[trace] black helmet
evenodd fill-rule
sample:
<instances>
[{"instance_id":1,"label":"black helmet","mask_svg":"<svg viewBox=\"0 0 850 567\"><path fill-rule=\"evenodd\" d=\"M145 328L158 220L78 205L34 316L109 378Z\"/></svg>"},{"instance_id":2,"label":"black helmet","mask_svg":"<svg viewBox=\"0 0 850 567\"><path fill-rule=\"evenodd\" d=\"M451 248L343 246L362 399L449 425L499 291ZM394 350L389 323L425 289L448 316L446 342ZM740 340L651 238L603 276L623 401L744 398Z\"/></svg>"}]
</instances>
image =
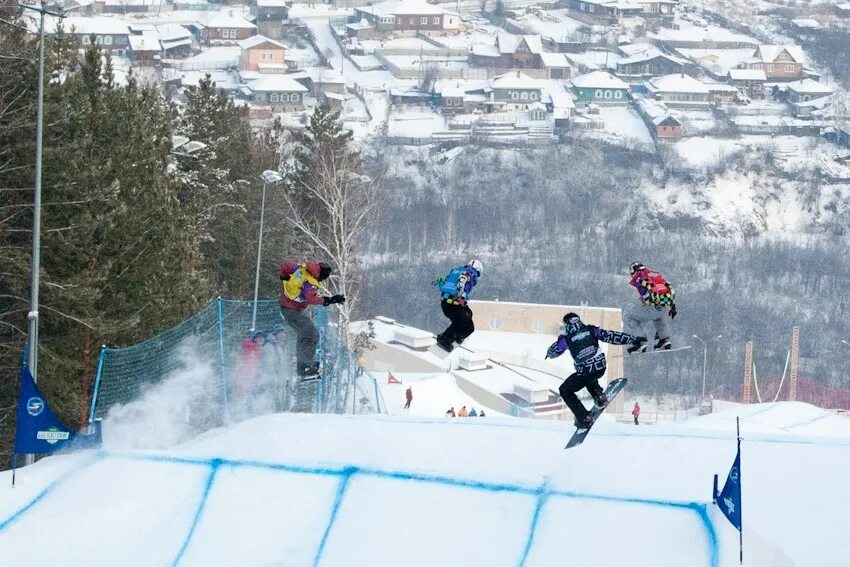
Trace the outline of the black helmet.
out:
<instances>
[{"instance_id":1,"label":"black helmet","mask_svg":"<svg viewBox=\"0 0 850 567\"><path fill-rule=\"evenodd\" d=\"M332 267L328 264L324 262L320 262L319 265L320 269L320 273L317 279L320 281L326 280L330 275L332 271Z\"/></svg>"},{"instance_id":2,"label":"black helmet","mask_svg":"<svg viewBox=\"0 0 850 567\"><path fill-rule=\"evenodd\" d=\"M576 319L576 320L580 321L580 317L575 312L570 312L563 316L563 321L565 324L569 324L572 319Z\"/></svg>"},{"instance_id":3,"label":"black helmet","mask_svg":"<svg viewBox=\"0 0 850 567\"><path fill-rule=\"evenodd\" d=\"M644 265L640 262L636 261L630 265L630 273L633 274L639 271L646 269Z\"/></svg>"}]
</instances>

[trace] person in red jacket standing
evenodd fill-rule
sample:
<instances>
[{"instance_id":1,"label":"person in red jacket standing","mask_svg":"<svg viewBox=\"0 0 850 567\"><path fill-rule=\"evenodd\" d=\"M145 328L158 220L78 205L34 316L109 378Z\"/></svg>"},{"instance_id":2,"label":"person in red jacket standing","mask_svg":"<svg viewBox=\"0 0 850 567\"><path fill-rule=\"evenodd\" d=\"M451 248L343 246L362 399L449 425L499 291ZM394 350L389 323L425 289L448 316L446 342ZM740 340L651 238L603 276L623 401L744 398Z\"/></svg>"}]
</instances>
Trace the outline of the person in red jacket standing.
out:
<instances>
[{"instance_id":1,"label":"person in red jacket standing","mask_svg":"<svg viewBox=\"0 0 850 567\"><path fill-rule=\"evenodd\" d=\"M404 407L404 409L409 409L411 403L413 398L412 389L412 387L408 387L405 393L406 399L406 403Z\"/></svg>"},{"instance_id":2,"label":"person in red jacket standing","mask_svg":"<svg viewBox=\"0 0 850 567\"><path fill-rule=\"evenodd\" d=\"M324 296L319 295L320 283L330 276L332 269L328 264L321 262L309 261L304 263L286 262L280 265L280 276L282 287L280 302L283 319L295 332L297 343L296 351L297 365L297 373L305 380L319 379L320 364L314 360L319 337L317 329L305 312L306 308L311 305L328 305L344 303L346 298L342 295Z\"/></svg>"},{"instance_id":3,"label":"person in red jacket standing","mask_svg":"<svg viewBox=\"0 0 850 567\"><path fill-rule=\"evenodd\" d=\"M635 425L639 425L640 406L639 405L637 401L636 401L633 408L632 413L632 414L634 418L634 423Z\"/></svg>"}]
</instances>

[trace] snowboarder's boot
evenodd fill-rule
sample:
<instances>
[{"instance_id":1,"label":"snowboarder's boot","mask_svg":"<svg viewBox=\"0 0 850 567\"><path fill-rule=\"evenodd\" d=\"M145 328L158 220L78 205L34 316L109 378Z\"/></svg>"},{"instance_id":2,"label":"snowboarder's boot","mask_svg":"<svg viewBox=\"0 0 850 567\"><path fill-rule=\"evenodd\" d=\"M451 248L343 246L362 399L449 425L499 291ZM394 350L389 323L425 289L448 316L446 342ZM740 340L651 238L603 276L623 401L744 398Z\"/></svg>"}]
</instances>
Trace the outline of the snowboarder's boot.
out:
<instances>
[{"instance_id":1,"label":"snowboarder's boot","mask_svg":"<svg viewBox=\"0 0 850 567\"><path fill-rule=\"evenodd\" d=\"M317 361L316 363L298 368L298 373L302 382L307 382L316 380L320 379L320 365Z\"/></svg>"},{"instance_id":2,"label":"snowboarder's boot","mask_svg":"<svg viewBox=\"0 0 850 567\"><path fill-rule=\"evenodd\" d=\"M647 342L644 337L638 337L638 340L632 344L633 345L626 349L629 354L642 353L646 352L648 348Z\"/></svg>"},{"instance_id":3,"label":"snowboarder's boot","mask_svg":"<svg viewBox=\"0 0 850 567\"><path fill-rule=\"evenodd\" d=\"M447 340L441 336L438 336L436 342L438 346L447 352L452 352L454 346L451 341Z\"/></svg>"},{"instance_id":4,"label":"snowboarder's boot","mask_svg":"<svg viewBox=\"0 0 850 567\"><path fill-rule=\"evenodd\" d=\"M593 420L592 415L588 414L584 418L575 417L574 424L577 429L588 429L592 426Z\"/></svg>"},{"instance_id":5,"label":"snowboarder's boot","mask_svg":"<svg viewBox=\"0 0 850 567\"><path fill-rule=\"evenodd\" d=\"M594 387L588 389L597 407L602 408L607 404L608 398L601 387L597 385Z\"/></svg>"},{"instance_id":6,"label":"snowboarder's boot","mask_svg":"<svg viewBox=\"0 0 850 567\"><path fill-rule=\"evenodd\" d=\"M664 339L660 339L656 342L654 346L654 350L669 350L673 347L668 337Z\"/></svg>"}]
</instances>

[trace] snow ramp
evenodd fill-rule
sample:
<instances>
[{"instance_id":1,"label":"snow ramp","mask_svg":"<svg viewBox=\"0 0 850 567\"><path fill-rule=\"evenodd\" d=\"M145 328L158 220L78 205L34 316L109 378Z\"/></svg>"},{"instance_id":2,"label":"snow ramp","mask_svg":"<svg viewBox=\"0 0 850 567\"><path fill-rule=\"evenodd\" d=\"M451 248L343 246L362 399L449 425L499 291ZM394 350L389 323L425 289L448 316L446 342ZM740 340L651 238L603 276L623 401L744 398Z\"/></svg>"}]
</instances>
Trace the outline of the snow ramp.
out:
<instances>
[{"instance_id":1,"label":"snow ramp","mask_svg":"<svg viewBox=\"0 0 850 567\"><path fill-rule=\"evenodd\" d=\"M727 432L632 427L602 421L584 445L568 452L562 449L572 429L564 423L504 418L427 419L369 415L278 414L254 419L208 433L192 442L167 451L126 451L116 448L52 457L19 471L16 488L10 488L9 471L0 475L0 565L115 566L437 566L458 563L477 566L603 565L716 567L737 564L737 534L709 504L712 474L725 474L734 457L735 441ZM850 451L850 440L834 440L824 445L799 442L787 444L775 439L762 445L768 462L782 451L792 460L800 447L813 465ZM837 565L847 554L838 544L820 544L813 565ZM840 506L848 488L838 488L822 506ZM743 474L764 474L755 451Z\"/></svg>"}]
</instances>

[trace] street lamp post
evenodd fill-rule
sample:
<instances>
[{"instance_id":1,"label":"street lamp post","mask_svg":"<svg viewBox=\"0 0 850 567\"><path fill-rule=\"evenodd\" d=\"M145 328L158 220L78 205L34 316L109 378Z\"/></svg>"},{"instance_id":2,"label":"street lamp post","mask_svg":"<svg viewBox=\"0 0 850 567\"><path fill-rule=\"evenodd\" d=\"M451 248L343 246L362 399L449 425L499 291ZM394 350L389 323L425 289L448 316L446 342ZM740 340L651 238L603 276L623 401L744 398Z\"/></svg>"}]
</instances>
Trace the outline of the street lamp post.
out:
<instances>
[{"instance_id":1,"label":"street lamp post","mask_svg":"<svg viewBox=\"0 0 850 567\"><path fill-rule=\"evenodd\" d=\"M710 343L714 341L722 338L722 335L719 335L713 338L706 342L695 334L692 337L700 341L704 348L703 372L702 389L702 398L705 398L706 384L707 360L707 348Z\"/></svg>"},{"instance_id":2,"label":"street lamp post","mask_svg":"<svg viewBox=\"0 0 850 567\"><path fill-rule=\"evenodd\" d=\"M252 334L256 329L256 321L258 297L259 278L262 246L264 218L264 212L266 192L267 185L280 182L284 179L278 172L271 170L266 170L260 175L263 182L260 223L259 232L257 258L255 276L255 282L253 310L251 329Z\"/></svg>"}]
</instances>

